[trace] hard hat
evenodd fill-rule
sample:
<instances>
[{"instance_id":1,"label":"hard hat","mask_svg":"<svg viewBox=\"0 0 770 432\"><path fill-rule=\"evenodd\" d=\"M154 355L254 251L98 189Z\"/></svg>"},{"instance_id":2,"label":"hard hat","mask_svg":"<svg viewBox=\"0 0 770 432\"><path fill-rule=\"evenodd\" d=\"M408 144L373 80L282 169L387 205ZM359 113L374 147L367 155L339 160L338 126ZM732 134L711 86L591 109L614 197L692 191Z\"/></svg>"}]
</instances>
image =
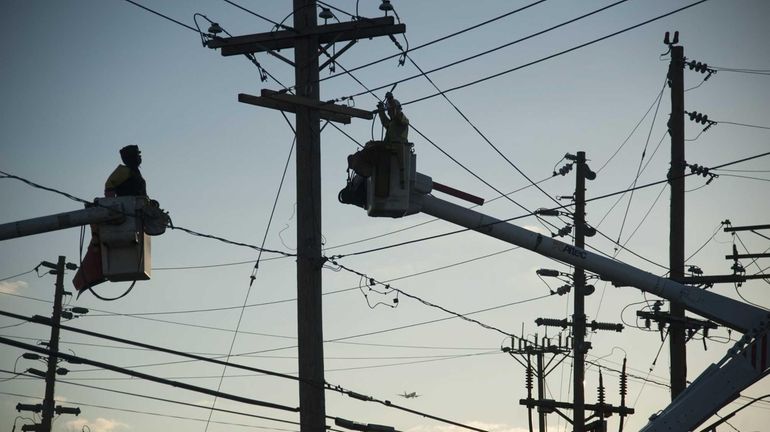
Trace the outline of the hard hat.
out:
<instances>
[{"instance_id":1,"label":"hard hat","mask_svg":"<svg viewBox=\"0 0 770 432\"><path fill-rule=\"evenodd\" d=\"M119 153L120 153L121 157L125 157L129 155L134 155L139 154L141 153L137 145L129 145L120 149Z\"/></svg>"}]
</instances>

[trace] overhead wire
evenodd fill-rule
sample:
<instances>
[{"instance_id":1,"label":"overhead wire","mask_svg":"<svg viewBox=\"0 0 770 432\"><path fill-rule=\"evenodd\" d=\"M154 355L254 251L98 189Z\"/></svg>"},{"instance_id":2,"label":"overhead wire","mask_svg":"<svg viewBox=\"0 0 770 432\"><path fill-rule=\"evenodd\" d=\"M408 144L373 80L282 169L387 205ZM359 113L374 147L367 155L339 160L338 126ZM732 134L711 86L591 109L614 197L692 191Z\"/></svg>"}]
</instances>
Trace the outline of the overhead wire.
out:
<instances>
[{"instance_id":1,"label":"overhead wire","mask_svg":"<svg viewBox=\"0 0 770 432\"><path fill-rule=\"evenodd\" d=\"M199 422L203 422L206 420L192 417L160 413L134 409L122 408L112 406L89 403L65 399L54 399L57 401L70 403L75 405L130 413L135 414L141 414L159 417L170 418L180 420L186 420ZM219 421L211 421L213 423L230 426L237 426L268 430L291 432L300 432L295 430L262 426L231 422ZM173 401L169 399L157 398L164 402L175 403L194 407L209 408L204 406L178 401ZM0 394L9 396L34 399L36 396L7 392L0 392ZM276 421L299 425L299 422L295 422L261 416L253 415L253 417ZM252 415L247 414L230 410L223 410L228 413L243 415L252 417ZM112 391L112 389L103 388L92 386L90 388L107 391ZM148 396L132 393L129 395L134 395L144 398ZM76 383L69 382L65 383L76 385Z\"/></svg>"},{"instance_id":2,"label":"overhead wire","mask_svg":"<svg viewBox=\"0 0 770 432\"><path fill-rule=\"evenodd\" d=\"M132 0L124 0L127 2L147 11L151 13L161 17L167 20L183 27L191 30L197 33L200 31L189 25L183 23L166 15L149 8L136 2Z\"/></svg>"},{"instance_id":3,"label":"overhead wire","mask_svg":"<svg viewBox=\"0 0 770 432\"><path fill-rule=\"evenodd\" d=\"M258 254L257 259L251 274L247 290L233 334L228 352L225 358L229 360L235 345L250 294L259 268L259 264L264 247L281 193L296 142L296 131L289 152L270 213ZM224 365L220 379L217 386L217 391L220 391L227 369L227 365ZM209 413L204 432L207 431L214 411L212 409ZM295 130L282 110L282 115L293 131ZM213 409L217 402L216 395L211 405Z\"/></svg>"},{"instance_id":4,"label":"overhead wire","mask_svg":"<svg viewBox=\"0 0 770 432\"><path fill-rule=\"evenodd\" d=\"M472 230L466 228L448 232L384 246L356 252L332 256L331 258L340 258L365 254L376 252L406 245L448 236ZM639 186L605 194L586 199L586 203L592 202L627 193L633 190L639 190L648 188L657 185L669 182L671 179L665 179L656 181ZM751 156L736 160L712 167L709 169L716 169L768 156L770 152L765 152ZM497 223L509 222L531 216L529 214L525 214L501 220ZM557 210L568 206L567 204L550 209ZM688 177L694 175L694 173L685 173L683 177ZM654 263L657 265L667 269L667 267ZM607 239L612 241L615 239Z\"/></svg>"},{"instance_id":5,"label":"overhead wire","mask_svg":"<svg viewBox=\"0 0 770 432\"><path fill-rule=\"evenodd\" d=\"M412 52L432 45L437 43L460 35L467 32L515 14L531 7L544 2L546 0L539 0L515 9L482 22L452 33L413 47L409 47L405 52ZM349 69L348 71L335 74L320 79L319 82L338 77L348 73L357 71L394 58L402 56L402 53L397 53L379 59L366 64ZM357 14L353 15L345 11L324 2L319 1L318 3L325 5L349 16L356 19L364 19Z\"/></svg>"},{"instance_id":6,"label":"overhead wire","mask_svg":"<svg viewBox=\"0 0 770 432\"><path fill-rule=\"evenodd\" d=\"M195 408L210 409L209 407L202 405L165 398L119 390L111 388L107 388L86 384L74 382L68 379L63 379L59 378L56 383L60 383L85 388L130 396L150 400ZM216 411L224 413L238 415L283 423L299 425L299 422L253 414L239 411L217 408ZM39 378L33 375L29 375L30 377Z\"/></svg>"},{"instance_id":7,"label":"overhead wire","mask_svg":"<svg viewBox=\"0 0 770 432\"><path fill-rule=\"evenodd\" d=\"M375 91L390 87L395 84L398 84L412 80L421 76L425 76L483 56L513 45L520 43L570 24L596 14L625 2L629 0L621 0L616 2L569 20L543 30L531 34L526 36L473 55L427 71L401 79L392 83L381 86L373 89ZM359 96L363 93L358 93L347 97L354 97ZM443 95L446 91L437 93L433 96ZM402 53L405 55L410 51L407 50ZM406 105L415 101L404 103Z\"/></svg>"},{"instance_id":8,"label":"overhead wire","mask_svg":"<svg viewBox=\"0 0 770 432\"><path fill-rule=\"evenodd\" d=\"M296 254L275 250L261 248L258 246L231 240L218 236L199 232L186 228L170 224L169 227L173 230L179 230L191 235L216 240L228 244L250 248L255 250L278 254L288 257L295 257ZM19 176L13 175L3 171L0 171L1 178L9 178L18 180L32 187L54 193L68 198L74 201L86 204L93 204L93 203L68 193L61 191L57 189L41 185Z\"/></svg>"},{"instance_id":9,"label":"overhead wire","mask_svg":"<svg viewBox=\"0 0 770 432\"><path fill-rule=\"evenodd\" d=\"M647 137L645 143L638 165L636 174L632 183L632 187L635 187L641 174L642 167L652 133L655 123L662 98L662 92L659 98L651 122ZM624 228L634 195L634 191L632 189L628 202L618 234L617 243L619 243ZM665 78L663 86L665 87L668 78Z\"/></svg>"},{"instance_id":10,"label":"overhead wire","mask_svg":"<svg viewBox=\"0 0 770 432\"><path fill-rule=\"evenodd\" d=\"M499 77L513 72L554 58L619 35L688 9L709 0L700 0L693 3L647 20L640 23L592 40L590 41L530 62L472 81L446 89L442 93L450 93L465 88ZM424 101L435 97L441 95L439 92L401 103L406 105ZM399 80L371 89L375 91L390 87L396 84L403 82L403 80Z\"/></svg>"},{"instance_id":11,"label":"overhead wire","mask_svg":"<svg viewBox=\"0 0 770 432\"><path fill-rule=\"evenodd\" d=\"M721 121L713 120L715 121L719 124L724 124L740 126L745 127L762 129L766 130L770 130L770 126L767 126L751 124L735 122L725 121Z\"/></svg>"},{"instance_id":12,"label":"overhead wire","mask_svg":"<svg viewBox=\"0 0 770 432\"><path fill-rule=\"evenodd\" d=\"M133 370L112 365L60 352L54 352L50 350L0 337L0 343L43 354L56 356L72 363L90 365L127 375L193 391L248 404L285 411L298 412L299 408L229 394L162 378ZM309 380L290 375L247 366L234 364L170 349L107 335L95 332L59 325L63 329L132 345L144 347L184 357L192 358L196 360L220 364L224 363L238 368L252 371L320 386L326 389L340 392L350 395L356 395L356 399L373 402L381 402L375 398L347 390L340 386L328 383L315 383ZM383 405L454 425L477 431L486 432L482 430L418 411L407 409L394 404L383 402ZM40 317L26 318L40 324L53 325L50 319ZM24 316L7 312L0 311L0 315L15 317L17 319L25 319Z\"/></svg>"}]
</instances>

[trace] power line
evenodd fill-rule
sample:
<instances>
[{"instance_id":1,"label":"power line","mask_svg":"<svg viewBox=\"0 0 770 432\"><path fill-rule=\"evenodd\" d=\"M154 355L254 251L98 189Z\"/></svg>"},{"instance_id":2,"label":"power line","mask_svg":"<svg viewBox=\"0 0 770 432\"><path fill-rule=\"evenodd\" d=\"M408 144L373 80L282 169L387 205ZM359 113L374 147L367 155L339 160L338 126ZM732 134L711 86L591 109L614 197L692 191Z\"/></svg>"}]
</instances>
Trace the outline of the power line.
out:
<instances>
[{"instance_id":1,"label":"power line","mask_svg":"<svg viewBox=\"0 0 770 432\"><path fill-rule=\"evenodd\" d=\"M345 254L332 256L330 259L340 258L371 253L411 244L443 237L469 231L471 230L466 228L412 240L356 252ZM610 193L587 199L585 203L601 200L614 196L627 193L633 190L638 190L647 188L667 182L671 179L664 179L657 181L619 191ZM708 168L713 170L768 156L770 152L766 152ZM531 216L531 214L526 214L501 220L495 223L502 223L509 222ZM566 204L561 206L555 207L549 210L560 210L570 205ZM684 177L695 175L694 173L686 173ZM607 239L614 242L614 239Z\"/></svg>"},{"instance_id":2,"label":"power line","mask_svg":"<svg viewBox=\"0 0 770 432\"><path fill-rule=\"evenodd\" d=\"M182 382L169 380L140 372L85 358L61 352L54 352L51 350L0 337L0 344L9 345L21 349L31 351L65 360L71 363L80 364L78 363L86 364L115 372L158 383L212 396L216 395L218 397L246 404L290 412L298 412L299 408L245 397L226 393L188 384ZM8 312L2 312L3 316Z\"/></svg>"},{"instance_id":3,"label":"power line","mask_svg":"<svg viewBox=\"0 0 770 432\"><path fill-rule=\"evenodd\" d=\"M334 368L325 368L323 372L337 372L357 370L363 370L412 365L437 362L465 358L485 356L500 354L499 348L495 350L477 353L471 353L442 356L420 360L361 366L357 366ZM114 381L133 380L129 377L82 377L78 378L69 378L78 381ZM163 378L178 380L183 379L219 379L222 375L194 375L192 376L168 376ZM224 377L229 379L238 378L254 377L256 375L250 374L231 374ZM87 372L95 370L80 370L76 372ZM329 360L329 357L324 358Z\"/></svg>"},{"instance_id":4,"label":"power line","mask_svg":"<svg viewBox=\"0 0 770 432\"><path fill-rule=\"evenodd\" d=\"M543 2L545 0L540 0L535 2L513 10L480 23L430 41L417 46L406 49L403 53L399 53L384 57L366 64L349 69L349 71L336 74L320 79L319 82L338 77L385 61L394 58L399 57L405 53L412 52L429 46L434 44L457 36L466 32L470 31L519 12ZM355 18L361 18L342 10L322 2L318 2Z\"/></svg>"},{"instance_id":5,"label":"power line","mask_svg":"<svg viewBox=\"0 0 770 432\"><path fill-rule=\"evenodd\" d=\"M513 41L482 52L430 70L429 71L414 75L408 77L373 89L375 91L390 87L397 84L412 80L421 76L434 73L480 57L502 49L525 41L580 20L588 17L625 2L629 0L621 0L588 13L540 31L531 34ZM441 95L455 90L455 88L442 92L440 92L430 97ZM403 51L401 55L405 55L409 52L415 49ZM347 97L355 97L366 93L359 93ZM406 105L417 101L418 100L403 103L402 105Z\"/></svg>"},{"instance_id":6,"label":"power line","mask_svg":"<svg viewBox=\"0 0 770 432\"><path fill-rule=\"evenodd\" d=\"M448 93L484 82L501 76L545 61L599 42L613 37L637 28L685 10L709 0L700 0L691 4L653 18L640 23L573 47L522 65L478 79L443 91L443 93ZM406 102L401 105L406 105L419 102L439 96L442 93L435 93ZM391 83L380 88L388 87L396 83Z\"/></svg>"},{"instance_id":7,"label":"power line","mask_svg":"<svg viewBox=\"0 0 770 432\"><path fill-rule=\"evenodd\" d=\"M212 239L228 244L245 247L260 251L279 254L285 257L294 257L297 255L281 251L261 248L261 247L241 242L231 240L218 236L199 232L179 226L174 226L172 222L169 226L172 230L179 230L191 235ZM18 180L34 188L40 189L58 194L80 203L87 204L93 204L93 203L68 193L49 187L38 184L22 177L10 174L0 170L0 178L9 178Z\"/></svg>"},{"instance_id":8,"label":"power line","mask_svg":"<svg viewBox=\"0 0 770 432\"><path fill-rule=\"evenodd\" d=\"M645 113L642 117L632 129L628 136L626 138L610 157L604 163L601 167L596 170L597 173L601 172L614 158L620 151L630 139L638 128L646 118L652 109L654 107L659 104L659 100L661 99L664 92L666 85L665 81L660 91L657 95L653 102Z\"/></svg>"},{"instance_id":9,"label":"power line","mask_svg":"<svg viewBox=\"0 0 770 432\"><path fill-rule=\"evenodd\" d=\"M140 410L93 404L66 399L67 403L83 406L137 414L142 414L160 417L194 421L199 422L203 422L206 420L191 417L174 415ZM219 421L210 421L213 423L232 426L248 427L266 430L271 430L293 432L300 432L293 430L269 427L238 423ZM236 414L299 425L299 422L295 422L261 416L252 415L234 411L226 410L219 410L232 414ZM157 398L151 398L167 402L206 409L210 408L201 405L189 404L185 402L175 401L169 399ZM9 396L34 399L36 396L5 392L0 392L0 394ZM103 388L92 386L90 388L106 391L114 391L111 389ZM130 395L136 395L137 397L150 398L149 396L130 393ZM75 383L67 382L67 384L76 385ZM65 399L60 399L59 402L65 401Z\"/></svg>"},{"instance_id":10,"label":"power line","mask_svg":"<svg viewBox=\"0 0 770 432\"><path fill-rule=\"evenodd\" d=\"M719 124L726 124L739 126L752 128L756 128L761 129L770 130L770 126L766 126L750 124L734 122L724 121L715 121Z\"/></svg>"},{"instance_id":11,"label":"power line","mask_svg":"<svg viewBox=\"0 0 770 432\"><path fill-rule=\"evenodd\" d=\"M19 277L36 271L39 267L40 266L36 266L36 267L30 270L11 276L0 279L0 282Z\"/></svg>"},{"instance_id":12,"label":"power line","mask_svg":"<svg viewBox=\"0 0 770 432\"><path fill-rule=\"evenodd\" d=\"M73 382L69 380L57 379L57 383L61 383L69 385L103 391L135 397L191 407L204 409L208 410L210 407L202 405L159 397L107 388L86 384ZM238 415L283 423L299 425L298 422L253 414L247 413L240 411L229 410L220 408L215 408L216 411L225 413ZM28 375L26 376L38 378L35 375Z\"/></svg>"},{"instance_id":13,"label":"power line","mask_svg":"<svg viewBox=\"0 0 770 432\"><path fill-rule=\"evenodd\" d=\"M238 396L180 382L166 379L124 368L60 352L54 352L50 350L0 337L0 343L47 355L52 355L76 364L81 363L155 382L243 403L292 412L298 412L299 408ZM58 326L63 329L132 345L151 348L158 351L165 352L202 361L228 365L233 367L299 381L306 381L297 377L242 365L238 365L155 346L75 328L63 325ZM399 409L451 424L482 432L487 432L421 412L406 409L390 403L383 404L392 408ZM309 383L313 385L322 385L327 389L358 395L357 400L380 402L375 398L346 390L340 386L327 383ZM8 312L0 311L0 315L9 316L18 319L26 319L41 324L48 324L49 319L41 317L30 318Z\"/></svg>"},{"instance_id":14,"label":"power line","mask_svg":"<svg viewBox=\"0 0 770 432\"><path fill-rule=\"evenodd\" d=\"M197 33L200 31L195 28L170 17L147 7L140 4L132 0L124 0L127 2L147 11L163 18L174 23L191 30Z\"/></svg>"}]
</instances>

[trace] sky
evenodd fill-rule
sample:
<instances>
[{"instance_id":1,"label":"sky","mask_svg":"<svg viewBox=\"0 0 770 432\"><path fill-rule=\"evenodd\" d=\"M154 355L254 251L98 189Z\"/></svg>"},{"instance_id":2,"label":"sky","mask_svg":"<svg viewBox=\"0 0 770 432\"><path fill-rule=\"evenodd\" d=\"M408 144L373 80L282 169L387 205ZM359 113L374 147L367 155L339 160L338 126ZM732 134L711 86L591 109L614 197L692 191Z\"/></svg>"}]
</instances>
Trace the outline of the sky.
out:
<instances>
[{"instance_id":1,"label":"sky","mask_svg":"<svg viewBox=\"0 0 770 432\"><path fill-rule=\"evenodd\" d=\"M744 73L735 69L770 70L770 3L759 0L710 0L670 16L588 46L446 93L457 110L442 97L423 98L486 77L522 66L683 7L694 1L629 0L586 18L440 71L399 83L394 91L411 123L418 170L437 181L488 199L480 211L505 220L568 201L574 190L574 172L554 177L566 153L585 151L597 178L586 185L589 199L666 179L670 155L666 124L671 109L664 32L678 30L686 57L720 69L710 77L685 70L685 110L704 113L719 123L702 133L703 125L686 121L686 162L712 167L765 153L770 147L770 80L766 73ZM272 78L262 82L256 66L243 57L227 57L202 46L198 33L125 1L72 0L65 2L2 0L0 6L7 41L0 48L0 170L88 201L101 195L106 177L120 162L118 150L129 143L140 146L149 195L169 212L175 226L243 243L294 254L297 221L292 129L280 112L239 103L236 95L293 85L292 67L264 53L256 58ZM329 263L323 271L323 326L326 381L441 418L497 432L527 431L527 411L518 401L526 396L524 367L500 349L511 344L509 335L558 338L559 329L535 326L536 317L569 318L572 296L548 295L564 282L536 277L536 268L572 271L568 266L469 231L426 240L459 227L419 214L399 219L367 217L363 210L337 202L337 192L346 184L346 157L382 131L379 124L356 118L350 125L326 126L322 133L322 229L325 256L341 255L337 263L425 301L398 294ZM233 355L231 362L296 375L296 279L294 259L171 229L152 242L152 280L141 282L123 299L107 303L87 294L66 303L91 310L67 325L206 356ZM299 430L294 424L221 412L195 408L143 396L211 407L213 397L71 363L55 387L60 404L82 408L80 416L58 416L53 430L107 432L139 430ZM619 405L617 370L626 356L630 374L627 401L637 412L626 420L625 430L637 430L668 403L668 344L654 326L648 331L635 315L657 299L631 287L616 288L594 279L596 292L585 299L588 320L625 324L624 332L592 332L585 387L587 402L595 402L600 368L610 403ZM686 257L707 275L730 274L732 245L742 253L763 253L770 248L767 231L726 233L723 221L739 226L768 224L770 158L762 157L712 170L719 178L686 178ZM670 190L663 184L587 203L587 221L602 233L586 240L589 247L662 277L667 272ZM60 349L80 356L224 392L296 407L299 393L294 381L235 370L194 361L63 331ZM32 270L42 261L80 261L80 229L71 229L0 242L0 309L22 314L50 315L55 278ZM549 0L486 25L410 53L410 59L426 72L524 37L613 3L608 1ZM414 47L518 9L529 2L496 0L424 2L391 1L407 30L399 43ZM374 109L377 101L361 84L382 98L389 84L420 73L412 63L392 59L321 82L321 99L340 99L361 109ZM200 13L235 35L270 32L275 25L221 0L147 0L138 2L194 29L193 14ZM440 432L462 430L431 419L326 392L326 414L359 422L389 425L403 432ZM12 178L0 178L0 224L77 209L83 204ZM42 380L0 372L0 428L12 428L17 403L39 403L45 390ZM739 334L720 328L688 342L688 381L722 357ZM339 58L338 73L399 52L387 37L360 41ZM770 308L767 281L753 280L742 285L720 284L711 292ZM760 431L770 422L770 400L743 409L723 430ZM47 327L0 317L0 335L31 344L48 339ZM241 0L234 3L274 21L291 24L291 2ZM547 378L547 394L552 400L571 401L571 363L568 357ZM45 365L19 357L24 351L6 346L0 350L0 370L19 372ZM295 422L299 415L220 400L215 407ZM335 8L369 17L381 16L377 1L329 0ZM566 221L522 217L517 224L549 235ZM95 288L103 296L120 296L130 283L109 283ZM748 274L767 273L768 259L742 260ZM748 398L770 393L766 378L741 393ZM571 430L556 414L548 417L549 432ZM723 416L749 400L742 397L719 412ZM458 318L429 304L473 318L486 326ZM416 400L398 397L404 391L421 394ZM335 9L336 18L347 22L351 17ZM251 289L248 284L258 257L259 263ZM618 418L609 418L610 431L618 429Z\"/></svg>"}]
</instances>

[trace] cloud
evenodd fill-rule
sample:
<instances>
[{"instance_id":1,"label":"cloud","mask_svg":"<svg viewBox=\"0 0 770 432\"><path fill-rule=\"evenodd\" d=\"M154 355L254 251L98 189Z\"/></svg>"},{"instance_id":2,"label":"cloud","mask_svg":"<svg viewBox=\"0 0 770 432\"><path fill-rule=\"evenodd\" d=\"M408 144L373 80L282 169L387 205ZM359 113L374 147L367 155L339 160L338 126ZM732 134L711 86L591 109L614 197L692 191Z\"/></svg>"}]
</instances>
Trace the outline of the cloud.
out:
<instances>
[{"instance_id":1,"label":"cloud","mask_svg":"<svg viewBox=\"0 0 770 432\"><path fill-rule=\"evenodd\" d=\"M91 432L113 432L131 429L128 425L117 421L103 418L100 417L92 421L85 418L81 418L69 421L65 425L65 431L79 432L82 431L84 426L87 426L86 430L90 429Z\"/></svg>"},{"instance_id":2,"label":"cloud","mask_svg":"<svg viewBox=\"0 0 770 432\"><path fill-rule=\"evenodd\" d=\"M27 282L22 281L18 281L8 282L4 281L0 283L0 292L4 293L13 294L17 293L28 286Z\"/></svg>"}]
</instances>

